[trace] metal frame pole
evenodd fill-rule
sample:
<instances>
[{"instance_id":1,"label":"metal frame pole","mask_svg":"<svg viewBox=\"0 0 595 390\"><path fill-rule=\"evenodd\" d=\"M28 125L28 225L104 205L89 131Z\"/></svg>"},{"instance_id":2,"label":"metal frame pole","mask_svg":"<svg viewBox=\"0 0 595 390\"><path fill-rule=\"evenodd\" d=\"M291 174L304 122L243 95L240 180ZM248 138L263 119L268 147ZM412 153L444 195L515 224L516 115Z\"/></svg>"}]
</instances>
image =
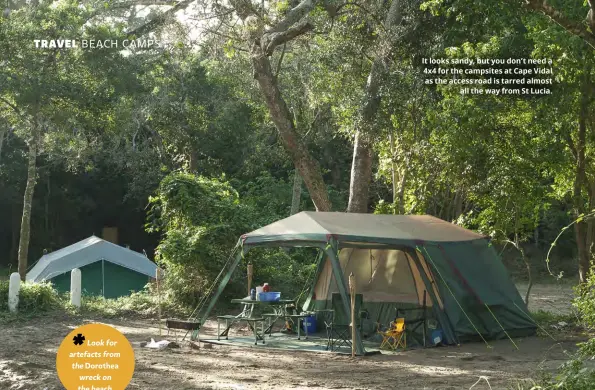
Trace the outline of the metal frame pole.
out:
<instances>
[{"instance_id":1,"label":"metal frame pole","mask_svg":"<svg viewBox=\"0 0 595 390\"><path fill-rule=\"evenodd\" d=\"M249 248L242 247L240 251L236 254L235 258L228 271L221 281L217 290L211 299L205 311L199 319L199 322L202 327L207 318L230 279L237 266L240 262L244 254L248 252Z\"/></svg>"},{"instance_id":2,"label":"metal frame pole","mask_svg":"<svg viewBox=\"0 0 595 390\"><path fill-rule=\"evenodd\" d=\"M347 291L348 291L343 271L342 271L338 257L336 254L338 249L338 244L332 237L324 251L329 257L332 267L334 276L337 283L338 290L341 295L344 307L345 313L351 313L350 303ZM357 355L365 355L365 349L363 344L360 330L358 328L356 334L355 346Z\"/></svg>"},{"instance_id":3,"label":"metal frame pole","mask_svg":"<svg viewBox=\"0 0 595 390\"><path fill-rule=\"evenodd\" d=\"M325 254L324 250L320 250L317 259L317 263L312 284L311 286L305 302L302 307L303 312L309 310L315 288L317 282L321 272L324 266L325 260Z\"/></svg>"}]
</instances>

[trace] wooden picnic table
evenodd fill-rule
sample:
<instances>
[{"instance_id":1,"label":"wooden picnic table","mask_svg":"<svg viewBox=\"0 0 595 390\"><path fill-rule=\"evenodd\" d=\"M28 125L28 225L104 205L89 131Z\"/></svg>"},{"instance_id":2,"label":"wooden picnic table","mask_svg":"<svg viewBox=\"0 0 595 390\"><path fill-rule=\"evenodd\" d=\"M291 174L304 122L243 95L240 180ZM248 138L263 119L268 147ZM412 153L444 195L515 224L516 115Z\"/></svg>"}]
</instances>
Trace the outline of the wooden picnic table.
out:
<instances>
[{"instance_id":1,"label":"wooden picnic table","mask_svg":"<svg viewBox=\"0 0 595 390\"><path fill-rule=\"evenodd\" d=\"M226 329L217 336L221 337L223 336L227 337L230 329L235 322L244 320L248 320L249 327L255 332L255 336L257 340L261 339L253 327L253 325L249 320L254 318L253 313L255 306L268 307L272 309L273 313L269 314L269 323L267 328L263 332L263 337L267 332L270 334L275 321L281 318L289 317L289 314L286 309L288 305L295 304L295 300L287 299L283 299L275 301L264 301L254 300L247 298L240 299L232 299L230 303L238 304L242 304L244 307L241 313L236 316L220 316L220 318L226 320ZM274 321L270 321L270 317L274 317Z\"/></svg>"}]
</instances>

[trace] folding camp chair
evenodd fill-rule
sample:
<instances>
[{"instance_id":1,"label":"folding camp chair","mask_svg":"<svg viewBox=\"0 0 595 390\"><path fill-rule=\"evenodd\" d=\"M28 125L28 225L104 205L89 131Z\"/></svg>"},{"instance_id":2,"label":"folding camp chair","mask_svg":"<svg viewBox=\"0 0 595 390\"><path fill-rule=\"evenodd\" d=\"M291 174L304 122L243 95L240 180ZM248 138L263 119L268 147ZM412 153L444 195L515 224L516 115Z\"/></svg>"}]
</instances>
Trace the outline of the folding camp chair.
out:
<instances>
[{"instance_id":1,"label":"folding camp chair","mask_svg":"<svg viewBox=\"0 0 595 390\"><path fill-rule=\"evenodd\" d=\"M393 350L395 350L400 347L406 350L405 318L398 318L393 322L391 322L389 329L385 331L377 331L383 338L383 340L380 347L381 349L386 348Z\"/></svg>"},{"instance_id":2,"label":"folding camp chair","mask_svg":"<svg viewBox=\"0 0 595 390\"><path fill-rule=\"evenodd\" d=\"M427 293L424 289L423 296L423 303L421 308L418 307L405 309L401 308L396 308L396 318L404 318L407 332L414 341L421 345L426 346L427 338ZM418 334L421 327L422 337L421 343L416 335ZM417 318L411 318L414 316L407 314L407 313L414 312L418 313ZM421 316L419 314L421 310Z\"/></svg>"},{"instance_id":3,"label":"folding camp chair","mask_svg":"<svg viewBox=\"0 0 595 390\"><path fill-rule=\"evenodd\" d=\"M332 310L319 311L324 314L324 320L327 331L327 349L333 351L344 346L351 348L352 344L351 337L351 317L350 313L346 313L342 299L341 294L337 293L331 294L331 304ZM355 294L355 302L356 324L353 325L360 329L360 314L363 303L363 294ZM350 294L347 299L351 299Z\"/></svg>"}]
</instances>

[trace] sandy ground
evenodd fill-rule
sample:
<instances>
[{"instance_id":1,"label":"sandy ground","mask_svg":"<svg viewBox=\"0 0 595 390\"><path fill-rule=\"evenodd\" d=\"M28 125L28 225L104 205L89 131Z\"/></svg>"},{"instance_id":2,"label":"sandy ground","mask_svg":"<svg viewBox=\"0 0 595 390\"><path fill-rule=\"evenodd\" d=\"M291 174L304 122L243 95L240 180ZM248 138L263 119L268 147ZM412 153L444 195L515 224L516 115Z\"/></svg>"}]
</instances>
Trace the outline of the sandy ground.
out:
<instances>
[{"instance_id":1,"label":"sandy ground","mask_svg":"<svg viewBox=\"0 0 595 390\"><path fill-rule=\"evenodd\" d=\"M470 343L457 347L446 347L410 350L402 352L355 358L327 353L291 352L215 345L211 348L191 349L187 343L176 349L154 350L140 347L139 343L159 335L155 322L136 320L76 320L60 316L33 320L15 325L0 325L0 389L63 389L55 373L56 350L64 337L74 328L88 322L104 322L116 327L128 337L135 349L136 367L134 376L128 389L157 389L161 390L186 389L468 389L489 389L486 379L493 389L505 389L516 381L538 376L541 369L556 369L567 357L567 353L574 350L576 339L556 337L558 341L536 337L515 340L519 351L507 340L491 342L491 349L480 343ZM536 286L533 310L540 307L545 309L553 305L563 310L570 310L564 295L550 291L550 286ZM209 320L201 333L214 335L216 325Z\"/></svg>"},{"instance_id":2,"label":"sandy ground","mask_svg":"<svg viewBox=\"0 0 595 390\"><path fill-rule=\"evenodd\" d=\"M562 314L572 314L572 307L571 302L574 297L573 288L569 281L559 284L537 284L532 287L529 300L529 309L533 312L540 310L548 311L553 313ZM524 283L517 284L517 288L524 300L528 285Z\"/></svg>"}]
</instances>

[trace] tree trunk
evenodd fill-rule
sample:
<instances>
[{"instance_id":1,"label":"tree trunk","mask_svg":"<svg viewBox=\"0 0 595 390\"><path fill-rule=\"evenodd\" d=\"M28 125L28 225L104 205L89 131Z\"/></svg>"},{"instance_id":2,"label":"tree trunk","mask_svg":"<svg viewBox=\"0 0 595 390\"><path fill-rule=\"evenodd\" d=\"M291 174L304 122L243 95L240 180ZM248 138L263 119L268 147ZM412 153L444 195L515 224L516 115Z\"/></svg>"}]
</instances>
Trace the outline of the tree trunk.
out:
<instances>
[{"instance_id":1,"label":"tree trunk","mask_svg":"<svg viewBox=\"0 0 595 390\"><path fill-rule=\"evenodd\" d=\"M18 259L18 250L19 236L20 220L19 215L15 207L12 212L12 224L11 245L9 261L11 265L17 265Z\"/></svg>"},{"instance_id":2,"label":"tree trunk","mask_svg":"<svg viewBox=\"0 0 595 390\"><path fill-rule=\"evenodd\" d=\"M347 212L356 213L366 213L368 210L369 194L369 186L371 181L372 171L372 150L368 136L361 131L357 131L355 138L351 173L350 192Z\"/></svg>"},{"instance_id":3,"label":"tree trunk","mask_svg":"<svg viewBox=\"0 0 595 390\"><path fill-rule=\"evenodd\" d=\"M368 211L369 193L369 187L372 175L372 142L371 135L375 126L375 120L380 106L381 98L379 91L387 72L385 64L390 54L390 49L381 51L374 60L369 74L365 89L365 100L362 106L360 123L355 134L349 200L347 212L360 212L364 213ZM393 37L390 30L401 21L402 17L400 4L402 0L393 0L385 20L384 26L387 31L388 42L382 42L389 48Z\"/></svg>"},{"instance_id":4,"label":"tree trunk","mask_svg":"<svg viewBox=\"0 0 595 390\"><path fill-rule=\"evenodd\" d=\"M7 132L5 128L0 128L0 159L1 161L2 154L2 150L5 137L5 135Z\"/></svg>"},{"instance_id":5,"label":"tree trunk","mask_svg":"<svg viewBox=\"0 0 595 390\"><path fill-rule=\"evenodd\" d=\"M586 161L585 157L586 149L586 124L588 112L589 96L589 77L590 67L585 60L585 65L581 91L581 96L578 133L576 143L576 160L575 177L573 189L573 198L575 218L578 218L585 213L585 205L582 193L583 186L586 184ZM587 226L586 221L582 220L575 224L575 231L578 254L579 276L580 283L586 282L587 276L589 271L590 259L587 236Z\"/></svg>"},{"instance_id":6,"label":"tree trunk","mask_svg":"<svg viewBox=\"0 0 595 390\"><path fill-rule=\"evenodd\" d=\"M401 215L405 214L405 201L404 197L406 185L407 185L408 171L407 164L405 164L403 171L401 175L401 180L399 185L398 198L398 208L399 212Z\"/></svg>"},{"instance_id":7,"label":"tree trunk","mask_svg":"<svg viewBox=\"0 0 595 390\"><path fill-rule=\"evenodd\" d=\"M289 154L296 168L299 172L309 192L311 198L317 211L330 211L332 207L319 164L309 153L296 131L292 116L281 94L275 77L272 71L269 59L257 41L252 47L251 58L255 77L257 81L272 119L280 135L286 150Z\"/></svg>"},{"instance_id":8,"label":"tree trunk","mask_svg":"<svg viewBox=\"0 0 595 390\"><path fill-rule=\"evenodd\" d=\"M463 212L463 191L462 189L458 189L455 194L454 207L454 213L452 222L456 221Z\"/></svg>"},{"instance_id":9,"label":"tree trunk","mask_svg":"<svg viewBox=\"0 0 595 390\"><path fill-rule=\"evenodd\" d=\"M23 282L26 277L28 261L28 253L30 237L30 226L31 214L34 190L36 182L37 169L36 164L38 141L39 143L39 130L37 120L32 125L32 132L28 146L29 150L28 157L27 179L23 203L23 209L20 232L18 255L18 271Z\"/></svg>"},{"instance_id":10,"label":"tree trunk","mask_svg":"<svg viewBox=\"0 0 595 390\"><path fill-rule=\"evenodd\" d=\"M189 171L196 174L198 170L198 155L197 151L195 147L192 147L192 148L189 154Z\"/></svg>"},{"instance_id":11,"label":"tree trunk","mask_svg":"<svg viewBox=\"0 0 595 390\"><path fill-rule=\"evenodd\" d=\"M292 194L292 201L290 215L295 214L299 212L301 196L301 192L302 192L301 188L302 180L298 170L296 169L294 173L293 189Z\"/></svg>"},{"instance_id":12,"label":"tree trunk","mask_svg":"<svg viewBox=\"0 0 595 390\"><path fill-rule=\"evenodd\" d=\"M397 176L395 160L395 149L394 138L391 130L389 134L390 149L391 167L392 190L393 196L393 201L394 213L396 213L396 206L398 201L397 188Z\"/></svg>"},{"instance_id":13,"label":"tree trunk","mask_svg":"<svg viewBox=\"0 0 595 390\"><path fill-rule=\"evenodd\" d=\"M50 236L49 231L50 233L49 226L49 208L51 192L51 174L49 171L48 173L46 186L47 190L45 200L44 221L45 232L48 237Z\"/></svg>"}]
</instances>

